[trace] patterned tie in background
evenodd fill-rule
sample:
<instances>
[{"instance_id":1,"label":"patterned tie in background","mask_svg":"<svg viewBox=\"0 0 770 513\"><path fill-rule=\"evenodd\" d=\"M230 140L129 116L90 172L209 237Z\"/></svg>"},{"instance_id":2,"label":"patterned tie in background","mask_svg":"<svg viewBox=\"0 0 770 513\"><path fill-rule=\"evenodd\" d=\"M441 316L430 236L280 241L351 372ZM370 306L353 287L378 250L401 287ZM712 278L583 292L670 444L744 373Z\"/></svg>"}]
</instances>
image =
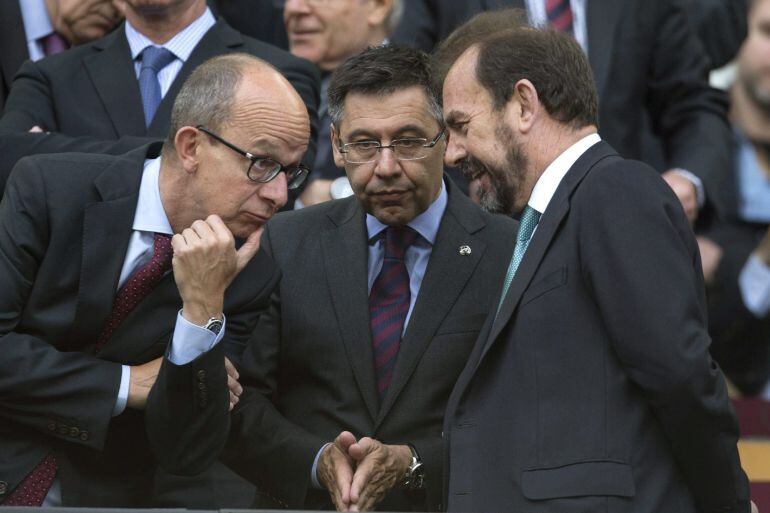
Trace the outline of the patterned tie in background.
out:
<instances>
[{"instance_id":1,"label":"patterned tie in background","mask_svg":"<svg viewBox=\"0 0 770 513\"><path fill-rule=\"evenodd\" d=\"M145 116L146 127L150 126L162 98L161 93L161 87L157 76L158 72L173 61L176 57L172 52L162 47L152 46L148 46L142 51L141 58L141 65L139 77L139 84Z\"/></svg>"},{"instance_id":2,"label":"patterned tie in background","mask_svg":"<svg viewBox=\"0 0 770 513\"><path fill-rule=\"evenodd\" d=\"M503 291L498 306L498 314L518 267L525 253L533 233L539 221L541 214L527 204L521 216L519 229L517 233L516 243L511 261L505 278Z\"/></svg>"},{"instance_id":3,"label":"patterned tie in background","mask_svg":"<svg viewBox=\"0 0 770 513\"><path fill-rule=\"evenodd\" d=\"M382 268L372 287L369 298L370 323L378 391L381 401L390 383L399 349L403 330L410 303L410 280L404 261L405 252L416 240L419 234L409 227L403 226L390 226L385 231L385 252Z\"/></svg>"},{"instance_id":4,"label":"patterned tie in background","mask_svg":"<svg viewBox=\"0 0 770 513\"><path fill-rule=\"evenodd\" d=\"M69 47L68 43L58 34L55 31L50 34L42 38L41 41L44 54L47 56L53 55L61 52L65 50Z\"/></svg>"},{"instance_id":5,"label":"patterned tie in background","mask_svg":"<svg viewBox=\"0 0 770 513\"><path fill-rule=\"evenodd\" d=\"M548 22L557 30L562 32L573 33L573 15L570 6L570 0L546 0L546 13Z\"/></svg>"},{"instance_id":6,"label":"patterned tie in background","mask_svg":"<svg viewBox=\"0 0 770 513\"><path fill-rule=\"evenodd\" d=\"M99 352L103 346L110 338L115 330L126 317L157 285L165 274L171 267L173 252L170 235L155 233L153 248L153 255L150 261L135 271L118 292L111 313L97 342L95 352ZM54 480L59 466L54 455L50 452L14 490L2 503L3 506L41 506Z\"/></svg>"}]
</instances>

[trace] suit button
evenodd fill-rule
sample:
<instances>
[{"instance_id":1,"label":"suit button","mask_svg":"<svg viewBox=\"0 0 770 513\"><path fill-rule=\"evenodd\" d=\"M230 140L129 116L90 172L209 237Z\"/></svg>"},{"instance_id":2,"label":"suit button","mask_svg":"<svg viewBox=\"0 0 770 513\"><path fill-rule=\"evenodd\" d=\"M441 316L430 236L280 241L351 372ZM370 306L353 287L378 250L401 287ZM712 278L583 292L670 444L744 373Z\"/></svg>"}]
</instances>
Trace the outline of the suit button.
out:
<instances>
[{"instance_id":1,"label":"suit button","mask_svg":"<svg viewBox=\"0 0 770 513\"><path fill-rule=\"evenodd\" d=\"M4 495L7 491L7 483L4 481L0 481L0 496Z\"/></svg>"},{"instance_id":2,"label":"suit button","mask_svg":"<svg viewBox=\"0 0 770 513\"><path fill-rule=\"evenodd\" d=\"M49 421L47 425L48 430L52 431L56 431L57 427L56 423L53 421Z\"/></svg>"},{"instance_id":3,"label":"suit button","mask_svg":"<svg viewBox=\"0 0 770 513\"><path fill-rule=\"evenodd\" d=\"M206 379L206 371L204 370L201 370L197 371L197 376L198 380L202 381Z\"/></svg>"},{"instance_id":4,"label":"suit button","mask_svg":"<svg viewBox=\"0 0 770 513\"><path fill-rule=\"evenodd\" d=\"M199 382L198 384L198 388L201 390L205 390L206 388L206 384L202 382Z\"/></svg>"},{"instance_id":5,"label":"suit button","mask_svg":"<svg viewBox=\"0 0 770 513\"><path fill-rule=\"evenodd\" d=\"M80 432L79 428L75 427L71 427L69 433L70 437L75 438L76 438L79 436Z\"/></svg>"},{"instance_id":6,"label":"suit button","mask_svg":"<svg viewBox=\"0 0 770 513\"><path fill-rule=\"evenodd\" d=\"M85 441L83 442L88 441L89 437L89 435L88 431L84 430L82 430L79 436L80 440Z\"/></svg>"}]
</instances>

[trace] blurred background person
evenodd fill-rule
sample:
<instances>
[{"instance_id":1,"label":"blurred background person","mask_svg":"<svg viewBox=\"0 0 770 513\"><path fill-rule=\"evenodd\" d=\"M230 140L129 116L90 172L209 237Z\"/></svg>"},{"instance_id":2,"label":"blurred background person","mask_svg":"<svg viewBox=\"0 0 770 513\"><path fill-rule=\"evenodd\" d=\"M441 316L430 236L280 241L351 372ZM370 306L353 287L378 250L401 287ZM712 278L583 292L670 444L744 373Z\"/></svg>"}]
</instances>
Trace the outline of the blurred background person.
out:
<instances>
[{"instance_id":1,"label":"blurred background person","mask_svg":"<svg viewBox=\"0 0 770 513\"><path fill-rule=\"evenodd\" d=\"M307 206L352 194L343 169L335 165L331 145L330 127L331 121L328 110L326 94L332 72L346 60L371 46L383 44L400 21L404 8L405 0L286 0L283 13L291 53L315 63L322 73L321 97L319 111L319 128L318 145L310 182L300 197L300 206ZM334 187L332 194L332 183L336 180Z\"/></svg>"},{"instance_id":2,"label":"blurred background person","mask_svg":"<svg viewBox=\"0 0 770 513\"><path fill-rule=\"evenodd\" d=\"M730 115L733 131L734 161L730 173L724 177L719 188L725 207L725 218L699 239L705 277L709 286L710 328L713 339L712 351L729 378L746 395L759 395L770 400L770 279L770 149L770 0L752 0L748 18L748 36L739 53L735 81L730 90L731 106Z\"/></svg>"},{"instance_id":3,"label":"blurred background person","mask_svg":"<svg viewBox=\"0 0 770 513\"><path fill-rule=\"evenodd\" d=\"M0 113L2 111L13 77L26 59L37 60L45 56L61 52L70 46L89 42L103 36L117 25L122 16L111 0L6 0L0 3Z\"/></svg>"}]
</instances>

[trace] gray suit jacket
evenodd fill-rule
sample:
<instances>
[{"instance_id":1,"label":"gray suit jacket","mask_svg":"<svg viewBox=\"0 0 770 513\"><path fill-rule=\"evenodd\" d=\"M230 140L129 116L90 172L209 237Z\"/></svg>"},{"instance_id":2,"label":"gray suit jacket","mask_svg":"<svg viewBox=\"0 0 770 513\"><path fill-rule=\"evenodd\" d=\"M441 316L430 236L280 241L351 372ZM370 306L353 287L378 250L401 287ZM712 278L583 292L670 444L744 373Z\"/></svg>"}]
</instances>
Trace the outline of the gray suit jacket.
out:
<instances>
[{"instance_id":1,"label":"gray suit jacket","mask_svg":"<svg viewBox=\"0 0 770 513\"><path fill-rule=\"evenodd\" d=\"M122 157L76 154L29 157L21 161L10 178L0 209L0 364L0 501L52 450L59 463L63 506L136 507L151 505L153 469L157 466L146 439L143 412L129 409L112 418L121 376L121 364L137 365L163 355L172 333L181 301L171 272L127 317L97 355L93 348L113 305L120 273L130 238L145 156L156 156L160 147L141 148ZM228 316L226 339L247 339L278 275L271 261L263 255L253 260L226 292L225 309ZM207 378L214 390L218 380L225 381L224 373ZM211 403L195 405L201 410L211 408Z\"/></svg>"},{"instance_id":2,"label":"gray suit jacket","mask_svg":"<svg viewBox=\"0 0 770 513\"><path fill-rule=\"evenodd\" d=\"M622 159L603 141L585 152L567 173L543 215L496 319L491 315L448 403L444 431L448 441L449 476L447 486L449 511L482 512L516 511L565 513L589 511L640 513L748 512L748 485L737 454L738 427L720 370L709 356L704 288L697 244L679 203L667 185L647 165Z\"/></svg>"},{"instance_id":3,"label":"gray suit jacket","mask_svg":"<svg viewBox=\"0 0 770 513\"><path fill-rule=\"evenodd\" d=\"M277 216L268 223L262 246L275 260L284 274L269 311L263 316L241 360L240 371L246 393L232 415L232 430L224 459L276 501L299 509L331 508L327 492L312 489L310 471L318 450L344 430L349 430L357 437L370 436L387 443L413 443L426 465L427 491L409 495L399 489L388 495L380 508L386 510L439 510L443 469L441 429L446 401L489 309L496 303L513 246L516 223L507 218L484 213L448 181L449 200L398 357L392 381L381 405L377 394L369 322L367 282L367 238L364 213L355 197ZM162 460L176 470L180 461L191 461L181 453ZM220 433L224 429L213 422L204 433ZM471 246L471 255L461 255L458 250L463 245ZM173 423L177 413L170 412L168 420ZM164 443L177 436L172 430Z\"/></svg>"}]
</instances>

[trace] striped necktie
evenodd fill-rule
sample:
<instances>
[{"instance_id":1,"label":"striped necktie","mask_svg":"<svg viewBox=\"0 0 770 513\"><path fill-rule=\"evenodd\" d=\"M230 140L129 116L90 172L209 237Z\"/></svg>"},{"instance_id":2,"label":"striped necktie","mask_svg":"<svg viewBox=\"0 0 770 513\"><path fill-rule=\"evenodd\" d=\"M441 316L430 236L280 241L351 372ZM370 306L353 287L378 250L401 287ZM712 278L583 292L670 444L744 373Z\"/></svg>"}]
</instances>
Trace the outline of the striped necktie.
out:
<instances>
[{"instance_id":1,"label":"striped necktie","mask_svg":"<svg viewBox=\"0 0 770 513\"><path fill-rule=\"evenodd\" d=\"M546 15L549 24L557 30L562 32L573 33L573 14L570 5L570 0L546 0Z\"/></svg>"},{"instance_id":2,"label":"striped necktie","mask_svg":"<svg viewBox=\"0 0 770 513\"><path fill-rule=\"evenodd\" d=\"M176 58L172 52L162 47L152 46L148 46L142 51L141 58L141 64L139 78L139 84L145 117L146 128L150 126L162 98L161 91L161 86L158 77L159 72Z\"/></svg>"},{"instance_id":3,"label":"striped necktie","mask_svg":"<svg viewBox=\"0 0 770 513\"><path fill-rule=\"evenodd\" d=\"M416 241L418 234L412 228L404 226L390 226L385 231L385 253L382 268L372 287L369 298L370 322L377 386L380 399L384 397L391 380L400 346L401 338L410 303L410 281L404 258L406 250Z\"/></svg>"}]
</instances>

